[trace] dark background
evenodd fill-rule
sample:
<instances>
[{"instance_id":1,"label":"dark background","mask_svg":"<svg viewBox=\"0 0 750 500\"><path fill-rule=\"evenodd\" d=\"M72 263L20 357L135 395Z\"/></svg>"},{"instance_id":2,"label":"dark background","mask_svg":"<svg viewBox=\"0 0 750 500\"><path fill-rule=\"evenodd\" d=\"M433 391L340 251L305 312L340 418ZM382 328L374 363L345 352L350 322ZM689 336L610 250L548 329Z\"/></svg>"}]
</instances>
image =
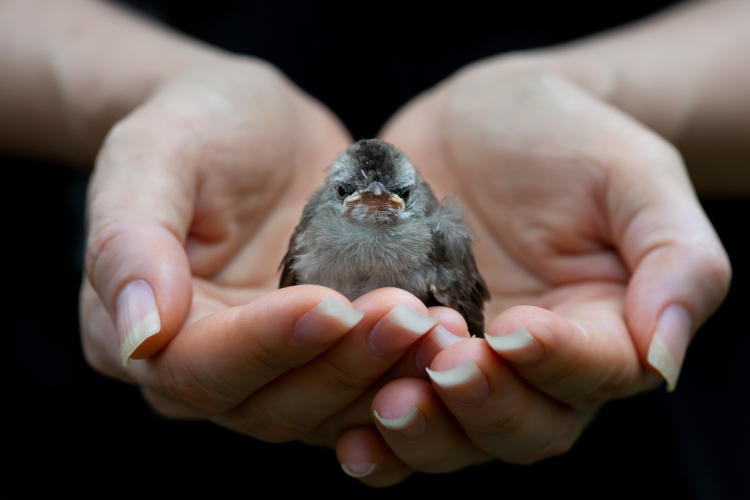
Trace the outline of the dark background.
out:
<instances>
[{"instance_id":1,"label":"dark background","mask_svg":"<svg viewBox=\"0 0 750 500\"><path fill-rule=\"evenodd\" d=\"M79 498L172 495L248 496L310 493L353 495L465 495L489 493L499 497L550 498L570 494L580 498L699 499L750 498L750 482L747 478L750 410L744 355L750 351L750 322L746 316L750 270L743 258L750 253L745 237L750 200L704 200L704 206L727 249L735 272L730 296L691 345L676 393L660 391L609 404L568 454L525 467L494 463L445 476L415 475L401 485L384 492L367 488L341 473L333 451L296 444L268 445L203 422L171 422L154 415L135 388L107 379L90 369L83 358L78 337L77 296L81 277L84 196L88 176L59 166L0 156L0 171L5 182L2 199L7 296L0 319L0 379L3 387L0 409L0 499L47 498L70 492ZM355 138L373 137L382 123L404 102L471 61L497 53L557 43L608 28L655 11L669 2L609 2L592 9L581 2L498 3L492 8L471 0L440 7L430 2L389 2L346 3L213 1L210 8L187 7L176 1L137 2L137 7L185 32L232 51L252 54L275 63L301 87L327 104L349 127Z\"/></svg>"}]
</instances>

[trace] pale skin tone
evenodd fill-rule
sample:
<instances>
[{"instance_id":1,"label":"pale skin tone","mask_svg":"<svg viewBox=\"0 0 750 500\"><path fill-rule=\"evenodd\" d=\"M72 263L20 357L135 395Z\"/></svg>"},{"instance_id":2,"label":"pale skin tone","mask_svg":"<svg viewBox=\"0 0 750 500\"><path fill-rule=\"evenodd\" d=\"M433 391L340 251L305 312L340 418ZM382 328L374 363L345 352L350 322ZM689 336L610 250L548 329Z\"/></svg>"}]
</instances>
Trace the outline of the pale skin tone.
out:
<instances>
[{"instance_id":1,"label":"pale skin tone","mask_svg":"<svg viewBox=\"0 0 750 500\"><path fill-rule=\"evenodd\" d=\"M463 200L477 238L476 257L494 300L487 306L487 335L504 336L526 327L537 343L499 354L483 340L463 340L438 352L386 318L402 302L441 325L458 339L467 335L461 316L444 308L426 308L406 291L379 289L351 303L332 290L309 286L275 290L278 263L309 192L322 181L323 167L352 141L336 118L264 62L223 54L95 3L76 0L47 20L48 2L6 1L0 4L0 34L14 43L0 43L0 66L25 61L14 78L0 82L0 146L74 162L90 162L103 140L89 194L87 276L82 292L82 337L88 361L101 372L139 385L155 411L170 417L208 418L226 427L270 441L296 439L336 447L339 460L355 472L377 465L362 481L375 487L398 483L414 471L447 472L493 459L529 463L567 450L606 401L650 390L658 384L660 372L649 365L648 354L659 320L675 304L690 318L672 328L682 347L720 303L729 285L730 269L725 253L697 201L682 159L668 140L684 150L692 176L707 193L750 188L747 173L705 174L707 159L728 147L739 161L747 160L750 72L733 48L750 44L739 21L748 16L748 3L729 1L690 5L631 29L554 50L492 59L469 67L408 104L385 126L381 136L406 152L440 197L450 191ZM132 280L144 280L154 289L162 330L139 347L129 368L121 365L114 320L118 294ZM316 345L300 344L294 333L295 324L327 297L365 314L353 329L335 320ZM440 373L471 359L480 370L460 391L432 383L413 361L423 353L432 358L430 368ZM406 435L373 423L372 410L388 420L401 416L414 406L423 420L423 433ZM150 48L146 58L128 54L128 45L91 44L116 31ZM378 321L393 352L375 353L368 342ZM122 51L112 67L89 63L108 51ZM7 28L24 16L36 20L23 32ZM717 35L695 41L695 27ZM694 77L657 63L667 59ZM11 58L7 51L19 50L26 58Z\"/></svg>"}]
</instances>

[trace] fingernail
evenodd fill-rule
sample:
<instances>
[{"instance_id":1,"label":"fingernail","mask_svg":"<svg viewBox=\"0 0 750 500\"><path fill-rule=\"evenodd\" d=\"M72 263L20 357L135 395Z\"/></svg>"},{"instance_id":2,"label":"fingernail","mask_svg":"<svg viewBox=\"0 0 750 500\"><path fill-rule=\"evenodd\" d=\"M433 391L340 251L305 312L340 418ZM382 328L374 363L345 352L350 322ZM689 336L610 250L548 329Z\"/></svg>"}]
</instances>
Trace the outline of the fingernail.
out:
<instances>
[{"instance_id":1,"label":"fingernail","mask_svg":"<svg viewBox=\"0 0 750 500\"><path fill-rule=\"evenodd\" d=\"M647 359L650 365L658 371L667 382L667 391L671 392L675 389L687 348L692 327L692 319L686 310L678 305L671 305L664 310L658 321L649 349Z\"/></svg>"},{"instance_id":2,"label":"fingernail","mask_svg":"<svg viewBox=\"0 0 750 500\"><path fill-rule=\"evenodd\" d=\"M116 303L116 313L117 329L121 358L123 366L129 366L130 357L139 346L147 339L160 331L161 325L159 313L152 288L144 280L136 280L125 286L118 297Z\"/></svg>"},{"instance_id":3,"label":"fingernail","mask_svg":"<svg viewBox=\"0 0 750 500\"><path fill-rule=\"evenodd\" d=\"M292 336L297 343L306 347L319 347L337 339L350 330L364 317L364 313L358 311L334 299L326 299L302 316L295 325Z\"/></svg>"},{"instance_id":4,"label":"fingernail","mask_svg":"<svg viewBox=\"0 0 750 500\"><path fill-rule=\"evenodd\" d=\"M419 347L416 354L415 359L418 370L424 374L426 367L430 365L432 361L439 352L448 347L463 340L468 337L460 337L451 333L441 325L437 325L422 342Z\"/></svg>"},{"instance_id":5,"label":"fingernail","mask_svg":"<svg viewBox=\"0 0 750 500\"><path fill-rule=\"evenodd\" d=\"M413 440L423 435L425 430L426 424L424 416L417 407L412 405L406 413L399 417L389 419L381 417L377 411L373 411L375 417L384 427L393 433L407 440Z\"/></svg>"},{"instance_id":6,"label":"fingernail","mask_svg":"<svg viewBox=\"0 0 750 500\"><path fill-rule=\"evenodd\" d=\"M411 307L405 304L399 304L381 319L375 326L370 333L368 340L371 347L376 353L386 356L397 354L409 346L415 341L434 327L440 318L434 318L421 314Z\"/></svg>"},{"instance_id":7,"label":"fingernail","mask_svg":"<svg viewBox=\"0 0 750 500\"><path fill-rule=\"evenodd\" d=\"M535 362L541 359L544 355L544 349L540 343L536 340L526 328L522 328L510 334L501 336L485 335L485 339L493 350L505 358L514 363L526 363Z\"/></svg>"},{"instance_id":8,"label":"fingernail","mask_svg":"<svg viewBox=\"0 0 750 500\"><path fill-rule=\"evenodd\" d=\"M370 475L377 468L377 464L353 464L348 465L341 463L342 470L348 475L355 478L361 478Z\"/></svg>"},{"instance_id":9,"label":"fingernail","mask_svg":"<svg viewBox=\"0 0 750 500\"><path fill-rule=\"evenodd\" d=\"M454 368L444 371L434 371L427 368L426 371L434 383L443 389L447 397L457 404L464 406L473 406L481 404L486 401L489 395L489 385L486 377L473 360L467 360Z\"/></svg>"}]
</instances>

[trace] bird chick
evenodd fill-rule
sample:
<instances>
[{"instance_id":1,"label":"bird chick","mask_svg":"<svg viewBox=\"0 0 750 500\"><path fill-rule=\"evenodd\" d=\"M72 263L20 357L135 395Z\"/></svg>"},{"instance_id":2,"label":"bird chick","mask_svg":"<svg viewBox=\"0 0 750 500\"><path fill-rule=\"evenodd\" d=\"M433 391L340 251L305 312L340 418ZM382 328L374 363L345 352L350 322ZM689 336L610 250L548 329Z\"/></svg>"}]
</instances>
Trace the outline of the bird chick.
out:
<instances>
[{"instance_id":1,"label":"bird chick","mask_svg":"<svg viewBox=\"0 0 750 500\"><path fill-rule=\"evenodd\" d=\"M408 291L428 305L443 305L459 311L466 320L471 334L482 337L484 333L483 301L490 299L487 287L477 269L471 247L472 233L464 221L461 208L450 200L440 203L405 154L387 142L373 139L359 141L337 156L329 168L326 180L312 195L291 238L289 248L281 264L283 269L279 288L300 284L317 284L337 290L351 300L377 288L397 287Z\"/></svg>"}]
</instances>

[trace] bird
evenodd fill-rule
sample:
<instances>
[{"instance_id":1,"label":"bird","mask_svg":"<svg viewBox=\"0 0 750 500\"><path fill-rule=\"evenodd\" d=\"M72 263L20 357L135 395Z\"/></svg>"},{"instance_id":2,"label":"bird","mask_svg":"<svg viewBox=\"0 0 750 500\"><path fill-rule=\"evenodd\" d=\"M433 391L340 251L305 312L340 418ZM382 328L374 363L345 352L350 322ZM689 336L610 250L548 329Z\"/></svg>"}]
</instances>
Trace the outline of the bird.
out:
<instances>
[{"instance_id":1,"label":"bird","mask_svg":"<svg viewBox=\"0 0 750 500\"><path fill-rule=\"evenodd\" d=\"M473 233L464 219L462 206L449 196L440 203L405 153L388 142L376 139L362 139L338 154L328 168L324 183L313 192L290 239L289 247L281 263L280 288L301 284L314 284L332 288L352 300L372 290L383 287L397 287L412 293L427 306L440 305L452 308L464 316L471 336L484 337L483 303L490 298L487 287L477 268L472 250Z\"/></svg>"}]
</instances>

